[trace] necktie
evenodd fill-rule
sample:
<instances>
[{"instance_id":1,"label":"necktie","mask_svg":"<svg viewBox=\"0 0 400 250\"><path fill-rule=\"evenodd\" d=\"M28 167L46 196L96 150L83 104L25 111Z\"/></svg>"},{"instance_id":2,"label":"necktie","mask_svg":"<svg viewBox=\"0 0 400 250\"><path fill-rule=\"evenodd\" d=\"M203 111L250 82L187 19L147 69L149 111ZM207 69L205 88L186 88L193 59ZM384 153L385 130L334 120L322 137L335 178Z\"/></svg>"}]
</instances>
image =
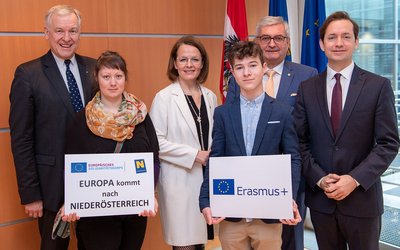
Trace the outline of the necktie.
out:
<instances>
[{"instance_id":1,"label":"necktie","mask_svg":"<svg viewBox=\"0 0 400 250\"><path fill-rule=\"evenodd\" d=\"M68 87L71 101L73 107L75 112L77 112L83 109L83 105L81 97L79 91L77 83L75 78L71 71L69 66L71 62L71 60L67 59L69 60L65 60L66 70L66 74Z\"/></svg>"},{"instance_id":2,"label":"necktie","mask_svg":"<svg viewBox=\"0 0 400 250\"><path fill-rule=\"evenodd\" d=\"M275 75L276 71L272 70L268 70L267 73L268 77L269 77L266 85L265 92L270 96L274 98L275 97L274 92L274 85L273 76Z\"/></svg>"},{"instance_id":3,"label":"necktie","mask_svg":"<svg viewBox=\"0 0 400 250\"><path fill-rule=\"evenodd\" d=\"M342 90L340 82L340 78L341 74L340 73L336 73L334 77L335 77L336 81L334 88L333 87L331 106L331 121L333 132L335 136L340 124L341 117L342 111Z\"/></svg>"}]
</instances>

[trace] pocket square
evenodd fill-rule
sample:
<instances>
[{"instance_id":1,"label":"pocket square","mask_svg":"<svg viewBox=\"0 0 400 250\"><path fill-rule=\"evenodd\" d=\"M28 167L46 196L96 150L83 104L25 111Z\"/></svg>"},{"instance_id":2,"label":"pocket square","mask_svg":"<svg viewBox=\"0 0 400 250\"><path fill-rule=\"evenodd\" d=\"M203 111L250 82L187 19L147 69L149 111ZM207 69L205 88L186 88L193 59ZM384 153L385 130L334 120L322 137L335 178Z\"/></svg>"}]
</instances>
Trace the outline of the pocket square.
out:
<instances>
[{"instance_id":1,"label":"pocket square","mask_svg":"<svg viewBox=\"0 0 400 250\"><path fill-rule=\"evenodd\" d=\"M279 121L269 121L266 123L271 124L277 124L281 122Z\"/></svg>"},{"instance_id":2,"label":"pocket square","mask_svg":"<svg viewBox=\"0 0 400 250\"><path fill-rule=\"evenodd\" d=\"M297 93L291 93L290 96L297 96Z\"/></svg>"}]
</instances>

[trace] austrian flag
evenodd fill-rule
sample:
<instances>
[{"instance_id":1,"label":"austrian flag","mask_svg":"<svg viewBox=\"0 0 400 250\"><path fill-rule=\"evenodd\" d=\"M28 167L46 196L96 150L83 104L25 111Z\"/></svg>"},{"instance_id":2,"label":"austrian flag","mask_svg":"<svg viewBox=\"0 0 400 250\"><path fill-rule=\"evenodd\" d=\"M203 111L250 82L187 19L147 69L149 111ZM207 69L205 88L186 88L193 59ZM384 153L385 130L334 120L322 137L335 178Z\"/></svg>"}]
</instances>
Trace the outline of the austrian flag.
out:
<instances>
[{"instance_id":1,"label":"austrian flag","mask_svg":"<svg viewBox=\"0 0 400 250\"><path fill-rule=\"evenodd\" d=\"M248 34L245 3L245 0L227 0L226 9L225 19L224 34L224 39L222 55L222 62L220 80L220 91L222 95L222 99L224 103L227 92L229 80L231 76L229 63L227 59L227 56L234 43L239 41L248 39Z\"/></svg>"}]
</instances>

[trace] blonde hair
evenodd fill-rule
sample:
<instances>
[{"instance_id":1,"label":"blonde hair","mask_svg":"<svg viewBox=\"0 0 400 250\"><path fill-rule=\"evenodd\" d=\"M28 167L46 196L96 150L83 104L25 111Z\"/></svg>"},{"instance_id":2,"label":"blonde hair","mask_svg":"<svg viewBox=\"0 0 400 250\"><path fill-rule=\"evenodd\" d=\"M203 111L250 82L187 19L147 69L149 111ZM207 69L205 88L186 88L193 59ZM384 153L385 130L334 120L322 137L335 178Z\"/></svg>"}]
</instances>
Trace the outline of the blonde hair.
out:
<instances>
[{"instance_id":1,"label":"blonde hair","mask_svg":"<svg viewBox=\"0 0 400 250\"><path fill-rule=\"evenodd\" d=\"M48 10L44 18L45 23L45 27L49 28L51 24L51 19L53 15L59 15L64 16L62 15L72 14L76 15L78 22L78 26L80 29L81 23L81 15L79 11L68 5L58 5L54 6Z\"/></svg>"},{"instance_id":2,"label":"blonde hair","mask_svg":"<svg viewBox=\"0 0 400 250\"><path fill-rule=\"evenodd\" d=\"M281 16L265 16L258 22L256 26L256 30L257 36L260 36L261 34L261 29L265 27L266 26L270 26L279 24L283 24L285 29L286 35L288 37L290 37L290 31L289 27L288 22L284 20Z\"/></svg>"}]
</instances>

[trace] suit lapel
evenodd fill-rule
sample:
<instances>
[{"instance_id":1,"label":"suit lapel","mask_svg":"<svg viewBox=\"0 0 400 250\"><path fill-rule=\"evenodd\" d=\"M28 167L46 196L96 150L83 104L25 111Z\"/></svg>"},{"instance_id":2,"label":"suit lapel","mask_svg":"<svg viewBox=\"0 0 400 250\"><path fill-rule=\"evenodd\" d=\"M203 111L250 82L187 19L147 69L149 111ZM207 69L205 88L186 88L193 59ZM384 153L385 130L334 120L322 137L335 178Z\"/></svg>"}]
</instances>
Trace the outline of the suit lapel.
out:
<instances>
[{"instance_id":1,"label":"suit lapel","mask_svg":"<svg viewBox=\"0 0 400 250\"><path fill-rule=\"evenodd\" d=\"M263 101L259 119L257 126L252 152L252 155L256 155L257 152L260 146L264 136L266 128L267 128L268 124L269 118L273 109L273 99L267 95L265 95L264 101Z\"/></svg>"},{"instance_id":2,"label":"suit lapel","mask_svg":"<svg viewBox=\"0 0 400 250\"><path fill-rule=\"evenodd\" d=\"M242 155L245 156L247 155L246 152L244 141L242 123L241 117L240 102L240 98L235 98L234 102L231 104L227 104L225 105L229 105L229 112L231 120L231 123L233 127L233 133L239 147Z\"/></svg>"},{"instance_id":3,"label":"suit lapel","mask_svg":"<svg viewBox=\"0 0 400 250\"><path fill-rule=\"evenodd\" d=\"M75 57L77 62L83 89L85 102L84 106L91 100L92 96L95 93L92 93L92 85L91 78L89 74L89 71L82 58L82 57L76 54L75 53Z\"/></svg>"},{"instance_id":4,"label":"suit lapel","mask_svg":"<svg viewBox=\"0 0 400 250\"><path fill-rule=\"evenodd\" d=\"M361 71L360 68L355 65L350 82L349 87L346 98L344 108L343 110L339 128L338 129L336 140L338 140L339 139L348 120L354 108L358 98L360 94L365 80Z\"/></svg>"},{"instance_id":5,"label":"suit lapel","mask_svg":"<svg viewBox=\"0 0 400 250\"><path fill-rule=\"evenodd\" d=\"M50 50L43 58L42 61L44 68L44 73L48 79L48 81L52 84L60 98L64 104L66 108L71 114L72 115L75 113L72 106L68 90L57 65L55 60Z\"/></svg>"},{"instance_id":6,"label":"suit lapel","mask_svg":"<svg viewBox=\"0 0 400 250\"><path fill-rule=\"evenodd\" d=\"M288 92L294 78L294 73L290 66L290 65L286 60L283 67L283 69L279 86L278 92L276 98L278 100L285 100L287 96L289 96Z\"/></svg>"},{"instance_id":7,"label":"suit lapel","mask_svg":"<svg viewBox=\"0 0 400 250\"><path fill-rule=\"evenodd\" d=\"M195 122L193 118L193 116L190 110L186 99L184 93L181 88L179 84L180 83L175 82L173 86L173 88L172 92L173 98L179 109L184 119L188 125L193 135L197 142L198 142L198 136Z\"/></svg>"},{"instance_id":8,"label":"suit lapel","mask_svg":"<svg viewBox=\"0 0 400 250\"><path fill-rule=\"evenodd\" d=\"M331 134L332 138L335 138L331 124L331 123L328 106L327 102L326 87L326 81L327 73L326 69L323 73L318 76L318 78L315 83L316 83L316 96L320 109L321 113L321 117L322 117L325 123Z\"/></svg>"}]
</instances>

